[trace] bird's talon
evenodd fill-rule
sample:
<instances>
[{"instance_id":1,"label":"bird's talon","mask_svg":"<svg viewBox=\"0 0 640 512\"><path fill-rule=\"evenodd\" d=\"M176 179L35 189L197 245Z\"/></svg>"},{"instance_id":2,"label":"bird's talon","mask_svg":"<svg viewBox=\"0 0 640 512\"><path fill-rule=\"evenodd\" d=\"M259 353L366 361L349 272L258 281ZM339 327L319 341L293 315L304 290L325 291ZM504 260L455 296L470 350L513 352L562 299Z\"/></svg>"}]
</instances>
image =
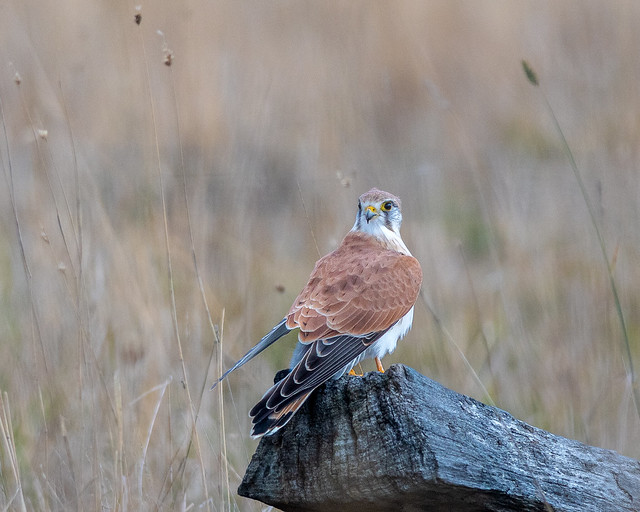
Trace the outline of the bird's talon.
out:
<instances>
[{"instance_id":1,"label":"bird's talon","mask_svg":"<svg viewBox=\"0 0 640 512\"><path fill-rule=\"evenodd\" d=\"M349 371L349 375L355 376L362 377L364 376L364 372L360 363L358 363L358 365L360 373L357 373L353 368Z\"/></svg>"}]
</instances>

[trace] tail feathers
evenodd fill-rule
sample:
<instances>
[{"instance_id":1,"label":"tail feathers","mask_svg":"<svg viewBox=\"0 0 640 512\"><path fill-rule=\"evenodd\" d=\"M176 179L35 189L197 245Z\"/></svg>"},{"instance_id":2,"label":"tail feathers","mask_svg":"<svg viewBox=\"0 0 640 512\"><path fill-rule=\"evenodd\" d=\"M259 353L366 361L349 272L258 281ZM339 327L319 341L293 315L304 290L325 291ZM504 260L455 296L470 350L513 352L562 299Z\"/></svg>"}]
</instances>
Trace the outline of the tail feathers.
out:
<instances>
[{"instance_id":1,"label":"tail feathers","mask_svg":"<svg viewBox=\"0 0 640 512\"><path fill-rule=\"evenodd\" d=\"M251 349L238 361L228 370L212 385L211 390L212 390L225 378L232 372L239 368L263 351L280 338L289 332L290 330L286 325L286 317L280 322Z\"/></svg>"},{"instance_id":2,"label":"tail feathers","mask_svg":"<svg viewBox=\"0 0 640 512\"><path fill-rule=\"evenodd\" d=\"M254 438L274 433L286 424L314 390L333 377L338 377L353 366L371 345L387 330L360 336L348 335L341 335L327 339L314 341L307 349L304 355L292 370L286 376L267 391L262 398L252 409L249 414L252 419L253 426L251 434Z\"/></svg>"},{"instance_id":3,"label":"tail feathers","mask_svg":"<svg viewBox=\"0 0 640 512\"><path fill-rule=\"evenodd\" d=\"M292 417L298 409L302 406L313 390L306 393L292 400L288 397L282 397L282 401L272 409L265 405L273 393L278 391L276 385L268 391L260 402L254 406L250 413L252 418L253 425L251 433L251 438L258 438L264 435L272 435L285 425Z\"/></svg>"}]
</instances>

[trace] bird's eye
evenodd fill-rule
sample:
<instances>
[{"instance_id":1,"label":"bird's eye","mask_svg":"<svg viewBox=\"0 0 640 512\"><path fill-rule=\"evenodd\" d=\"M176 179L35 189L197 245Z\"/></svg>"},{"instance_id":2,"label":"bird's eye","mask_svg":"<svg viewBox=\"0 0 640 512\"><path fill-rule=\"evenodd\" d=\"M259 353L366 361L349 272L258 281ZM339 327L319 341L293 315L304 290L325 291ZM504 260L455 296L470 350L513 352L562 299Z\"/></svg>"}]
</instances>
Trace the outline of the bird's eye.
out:
<instances>
[{"instance_id":1,"label":"bird's eye","mask_svg":"<svg viewBox=\"0 0 640 512\"><path fill-rule=\"evenodd\" d=\"M390 211L393 208L394 204L392 201L388 201L383 203L381 209L386 212L386 211Z\"/></svg>"}]
</instances>

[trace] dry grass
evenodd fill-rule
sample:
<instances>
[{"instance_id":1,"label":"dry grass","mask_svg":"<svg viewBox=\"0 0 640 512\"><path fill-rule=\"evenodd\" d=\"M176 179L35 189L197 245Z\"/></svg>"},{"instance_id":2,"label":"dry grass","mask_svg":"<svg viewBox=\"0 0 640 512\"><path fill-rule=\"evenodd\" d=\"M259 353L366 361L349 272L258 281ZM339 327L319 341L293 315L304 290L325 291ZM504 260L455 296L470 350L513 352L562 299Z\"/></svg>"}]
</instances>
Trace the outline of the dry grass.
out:
<instances>
[{"instance_id":1,"label":"dry grass","mask_svg":"<svg viewBox=\"0 0 640 512\"><path fill-rule=\"evenodd\" d=\"M418 306L413 331L386 363L405 362L457 391L487 400L483 386L500 408L550 431L640 458L640 421L633 399L630 364L605 265L585 203L544 100L523 76L520 60L532 63L573 153L604 240L625 319L633 365L640 370L640 104L639 5L634 1L569 3L453 2L196 2L142 6L142 25L134 24L135 6L124 2L9 2L0 6L0 98L3 109L0 151L5 186L0 196L0 382L2 392L0 502L1 510L261 510L258 504L236 497L235 491L255 445L249 438L247 411L267 387L275 370L286 366L293 342L276 346L211 393L207 390L216 375L257 341L287 309L320 254L333 248L351 225L357 196L374 185L402 196L405 210L404 239L424 266L424 301ZM163 65L169 48L173 66Z\"/></svg>"}]
</instances>

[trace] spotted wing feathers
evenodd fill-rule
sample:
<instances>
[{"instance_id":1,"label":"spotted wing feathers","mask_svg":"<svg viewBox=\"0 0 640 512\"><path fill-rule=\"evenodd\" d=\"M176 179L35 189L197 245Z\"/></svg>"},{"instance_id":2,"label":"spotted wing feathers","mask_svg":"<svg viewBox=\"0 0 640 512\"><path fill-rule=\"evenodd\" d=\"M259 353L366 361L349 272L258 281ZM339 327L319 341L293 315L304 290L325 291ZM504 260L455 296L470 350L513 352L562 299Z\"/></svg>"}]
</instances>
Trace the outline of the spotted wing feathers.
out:
<instances>
[{"instance_id":1,"label":"spotted wing feathers","mask_svg":"<svg viewBox=\"0 0 640 512\"><path fill-rule=\"evenodd\" d=\"M307 284L295 301L287 317L287 327L300 329L299 340L307 343L345 333L360 335L387 329L405 315L415 303L422 280L422 273L418 261L411 256L384 248L376 238L358 232L349 232L338 249L318 261Z\"/></svg>"}]
</instances>

